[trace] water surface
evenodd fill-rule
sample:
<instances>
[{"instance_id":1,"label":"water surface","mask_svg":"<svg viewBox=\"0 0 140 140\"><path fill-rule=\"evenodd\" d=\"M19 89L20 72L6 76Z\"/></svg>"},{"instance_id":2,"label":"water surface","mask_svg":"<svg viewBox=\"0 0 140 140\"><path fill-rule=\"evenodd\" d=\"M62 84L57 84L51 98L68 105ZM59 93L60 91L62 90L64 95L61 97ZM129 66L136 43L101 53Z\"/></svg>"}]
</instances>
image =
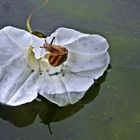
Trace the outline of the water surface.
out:
<instances>
[{"instance_id":1,"label":"water surface","mask_svg":"<svg viewBox=\"0 0 140 140\"><path fill-rule=\"evenodd\" d=\"M51 140L103 140L139 140L140 136L140 113L139 109L140 103L140 85L139 87L140 79L140 56L139 58L140 50L139 46L140 34L140 14L139 10L140 4L139 0L132 1L132 0L86 0L49 0L48 5L37 12L34 15L31 22L33 29L48 35L56 29L61 26L73 28L82 32L91 33L98 33L108 39L110 46L109 50L111 57L111 68L99 79L97 83L90 88L86 95L81 101L74 105L63 108L60 108L44 99L40 103L35 101L29 104L14 108L0 106L0 140L46 140L44 139ZM25 29L26 20L31 11L43 2L40 0L1 0L0 5L0 29L7 25L10 25ZM51 130L48 130L50 126Z\"/></svg>"}]
</instances>

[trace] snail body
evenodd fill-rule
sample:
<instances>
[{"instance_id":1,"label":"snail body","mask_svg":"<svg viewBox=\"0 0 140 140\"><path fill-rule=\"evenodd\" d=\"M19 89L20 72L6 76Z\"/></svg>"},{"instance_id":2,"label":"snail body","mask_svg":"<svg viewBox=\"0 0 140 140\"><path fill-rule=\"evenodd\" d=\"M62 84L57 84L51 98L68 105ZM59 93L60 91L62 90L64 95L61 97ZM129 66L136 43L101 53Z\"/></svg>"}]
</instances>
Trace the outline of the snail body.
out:
<instances>
[{"instance_id":1,"label":"snail body","mask_svg":"<svg viewBox=\"0 0 140 140\"><path fill-rule=\"evenodd\" d=\"M54 39L54 37L50 44L47 43L45 39L45 41L44 45L40 48L45 48L46 50L47 52L48 50L48 60L51 66L55 67L59 66L64 63L67 59L68 55L68 50L66 48L59 45L52 45L52 43Z\"/></svg>"}]
</instances>

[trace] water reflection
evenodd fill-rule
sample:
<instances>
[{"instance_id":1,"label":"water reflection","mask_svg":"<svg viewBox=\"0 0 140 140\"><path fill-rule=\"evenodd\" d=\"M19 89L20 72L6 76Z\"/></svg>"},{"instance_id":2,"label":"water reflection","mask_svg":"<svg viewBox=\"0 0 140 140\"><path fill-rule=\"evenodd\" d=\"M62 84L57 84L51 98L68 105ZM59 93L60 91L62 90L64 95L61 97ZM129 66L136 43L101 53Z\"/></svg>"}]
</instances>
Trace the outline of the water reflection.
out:
<instances>
[{"instance_id":1,"label":"water reflection","mask_svg":"<svg viewBox=\"0 0 140 140\"><path fill-rule=\"evenodd\" d=\"M33 102L23 105L15 107L6 106L1 104L0 107L0 117L3 119L8 121L17 127L24 127L29 125L33 123L37 115L39 115L40 119L42 120L41 122L48 125L49 127L51 122L57 122L65 119L71 116L82 109L84 106L84 105L89 103L94 100L97 95L98 95L100 88L102 82L104 82L108 72L106 70L102 77L99 78L95 83L88 91L84 97L80 101L73 105L69 105L65 107L59 107L56 105L48 101L44 98L42 97L38 97L41 98L41 102L39 102L35 100ZM50 131L51 133L51 130Z\"/></svg>"}]
</instances>

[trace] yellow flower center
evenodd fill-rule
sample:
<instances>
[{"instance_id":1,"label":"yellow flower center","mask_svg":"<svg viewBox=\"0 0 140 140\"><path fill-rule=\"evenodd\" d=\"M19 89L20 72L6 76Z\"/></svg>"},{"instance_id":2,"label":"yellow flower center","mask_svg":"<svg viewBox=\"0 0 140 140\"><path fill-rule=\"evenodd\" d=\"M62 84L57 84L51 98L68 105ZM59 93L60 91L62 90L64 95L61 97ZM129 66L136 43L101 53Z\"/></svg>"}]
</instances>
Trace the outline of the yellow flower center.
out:
<instances>
[{"instance_id":1,"label":"yellow flower center","mask_svg":"<svg viewBox=\"0 0 140 140\"><path fill-rule=\"evenodd\" d=\"M35 54L34 54L32 46L29 46L27 51L26 58L27 63L29 67L33 70L43 72L41 71L45 71L51 68L50 67L47 57L47 54L43 57L39 59L37 59L35 58Z\"/></svg>"}]
</instances>

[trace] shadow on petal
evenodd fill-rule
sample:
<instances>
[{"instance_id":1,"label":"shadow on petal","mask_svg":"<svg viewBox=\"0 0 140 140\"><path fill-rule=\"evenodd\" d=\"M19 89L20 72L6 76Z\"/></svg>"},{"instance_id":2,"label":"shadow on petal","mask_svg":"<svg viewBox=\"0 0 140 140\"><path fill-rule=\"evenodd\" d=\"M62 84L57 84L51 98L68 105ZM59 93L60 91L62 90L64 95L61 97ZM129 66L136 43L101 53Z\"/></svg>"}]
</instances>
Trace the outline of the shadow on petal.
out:
<instances>
[{"instance_id":1,"label":"shadow on petal","mask_svg":"<svg viewBox=\"0 0 140 140\"><path fill-rule=\"evenodd\" d=\"M67 118L71 116L79 111L87 104L88 104L95 99L99 92L101 84L102 83L105 81L108 71L105 71L104 73L95 83L87 92L83 98L78 102L72 105L69 105L65 107L59 107L45 99L44 97L40 96L39 97L41 100L41 102L39 102L35 100L33 102L25 104L20 106L14 107L8 106L1 104L0 105L0 117L3 119L8 121L17 127L24 127L29 125L33 123L38 113L42 123L47 124L50 130L51 135L52 133L50 127L50 123L53 122L58 122ZM110 70L110 65L109 68Z\"/></svg>"}]
</instances>

